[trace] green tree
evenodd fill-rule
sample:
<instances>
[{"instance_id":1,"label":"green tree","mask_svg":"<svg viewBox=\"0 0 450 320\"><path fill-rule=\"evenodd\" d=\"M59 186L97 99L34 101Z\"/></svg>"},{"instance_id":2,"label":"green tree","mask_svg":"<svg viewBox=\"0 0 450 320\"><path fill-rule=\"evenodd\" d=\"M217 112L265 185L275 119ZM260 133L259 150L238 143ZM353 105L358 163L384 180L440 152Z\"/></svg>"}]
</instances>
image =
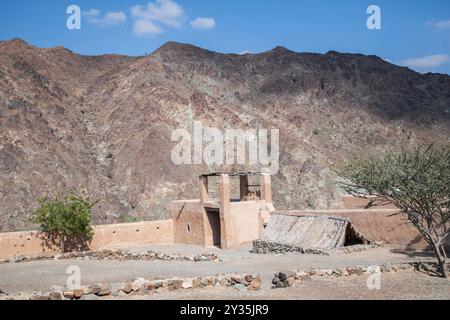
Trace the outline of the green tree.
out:
<instances>
[{"instance_id":1,"label":"green tree","mask_svg":"<svg viewBox=\"0 0 450 320\"><path fill-rule=\"evenodd\" d=\"M92 240L93 236L93 229L91 224L92 210L98 202L85 197L72 194L62 196L58 196L53 199L38 199L38 208L32 212L31 219L35 224L39 225L46 237L50 241L52 245L59 245L66 251L72 250L78 247L86 247L85 242Z\"/></svg>"},{"instance_id":2,"label":"green tree","mask_svg":"<svg viewBox=\"0 0 450 320\"><path fill-rule=\"evenodd\" d=\"M447 260L444 244L445 238L449 235L450 225L449 219L450 215L450 145L432 145L425 146L405 147L395 151L389 151L380 155L375 154L364 156L360 156L346 162L342 167L337 170L339 175L345 180L339 183L348 193L359 197L374 196L377 203L392 203L402 211L417 229L425 240L434 250L443 276L448 279L448 273L446 264Z\"/></svg>"}]
</instances>

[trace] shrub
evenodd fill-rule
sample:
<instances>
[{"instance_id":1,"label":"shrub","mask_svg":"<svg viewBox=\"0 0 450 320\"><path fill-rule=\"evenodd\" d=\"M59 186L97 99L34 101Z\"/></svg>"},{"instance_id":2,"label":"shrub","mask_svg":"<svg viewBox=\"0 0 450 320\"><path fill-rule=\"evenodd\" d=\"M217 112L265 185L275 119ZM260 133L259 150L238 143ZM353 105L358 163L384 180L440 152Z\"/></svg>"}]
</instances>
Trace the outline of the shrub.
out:
<instances>
[{"instance_id":1,"label":"shrub","mask_svg":"<svg viewBox=\"0 0 450 320\"><path fill-rule=\"evenodd\" d=\"M91 210L99 201L93 201L86 197L70 194L63 196L59 196L53 199L42 199L38 200L39 206L36 210L32 212L31 219L34 223L40 226L41 230L55 242L61 242L67 249L67 243L73 241L81 239L88 241L92 240L93 236L93 229L91 223Z\"/></svg>"}]
</instances>

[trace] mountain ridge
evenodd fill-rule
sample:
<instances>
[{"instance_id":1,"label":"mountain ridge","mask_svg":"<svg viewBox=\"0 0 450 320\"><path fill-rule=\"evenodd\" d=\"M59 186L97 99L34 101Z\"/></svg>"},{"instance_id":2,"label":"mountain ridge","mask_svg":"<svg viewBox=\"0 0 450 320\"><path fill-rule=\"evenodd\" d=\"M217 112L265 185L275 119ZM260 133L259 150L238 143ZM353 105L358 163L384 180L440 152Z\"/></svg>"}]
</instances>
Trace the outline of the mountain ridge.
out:
<instances>
[{"instance_id":1,"label":"mountain ridge","mask_svg":"<svg viewBox=\"0 0 450 320\"><path fill-rule=\"evenodd\" d=\"M94 222L100 224L129 220L129 216L146 220L168 217L168 202L175 199L196 197L196 175L219 168L203 166L174 166L170 159L172 130L180 128L192 129L193 120L221 130L228 128L280 128L280 171L273 178L275 206L280 209L301 208L327 208L337 201L340 193L335 184L336 176L332 168L353 152L366 152L426 141L450 141L450 76L441 74L422 74L391 64L376 56L330 52L325 54L311 53L298 53L279 47L260 54L238 55L212 52L192 45L169 42L149 55L137 57L118 55L83 56L61 47L42 49L16 39L0 43L0 173L2 177L0 188L0 230L16 230L29 227L26 217L38 198L73 189L86 192L102 201L94 213Z\"/></svg>"}]
</instances>

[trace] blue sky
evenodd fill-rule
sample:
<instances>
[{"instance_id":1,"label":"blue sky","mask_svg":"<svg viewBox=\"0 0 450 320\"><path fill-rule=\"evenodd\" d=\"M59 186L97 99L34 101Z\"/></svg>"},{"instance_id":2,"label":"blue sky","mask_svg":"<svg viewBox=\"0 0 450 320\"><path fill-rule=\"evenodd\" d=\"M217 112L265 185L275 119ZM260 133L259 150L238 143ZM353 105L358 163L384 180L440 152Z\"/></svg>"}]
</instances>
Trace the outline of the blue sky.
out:
<instances>
[{"instance_id":1,"label":"blue sky","mask_svg":"<svg viewBox=\"0 0 450 320\"><path fill-rule=\"evenodd\" d=\"M211 50L228 53L257 52L266 51L280 45L295 51L324 53L330 50L377 55L394 63L408 66L420 72L438 72L450 74L450 0L374 0L370 1L358 0L211 0L72 0L17 0L13 1L0 1L0 40L7 40L17 36L32 44L42 47L64 46L80 54L95 54L115 53L131 55L150 53L167 41L176 41L193 44ZM68 5L78 5L82 10L81 30L69 30L66 26ZM378 5L381 10L381 30L369 30L365 24L369 15L366 11L369 5Z\"/></svg>"}]
</instances>

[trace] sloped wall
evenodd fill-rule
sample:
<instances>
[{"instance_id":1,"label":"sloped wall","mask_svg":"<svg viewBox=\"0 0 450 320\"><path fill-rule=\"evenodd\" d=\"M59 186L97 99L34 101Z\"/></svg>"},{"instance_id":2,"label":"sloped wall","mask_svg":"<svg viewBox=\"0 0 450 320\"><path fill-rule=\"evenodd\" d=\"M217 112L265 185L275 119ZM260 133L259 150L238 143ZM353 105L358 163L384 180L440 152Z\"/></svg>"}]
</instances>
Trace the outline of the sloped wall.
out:
<instances>
[{"instance_id":1,"label":"sloped wall","mask_svg":"<svg viewBox=\"0 0 450 320\"><path fill-rule=\"evenodd\" d=\"M301 213L313 213L319 215L330 215L348 218L356 228L360 232L368 239L374 241L384 241L389 244L396 245L413 250L422 250L427 248L428 246L414 226L409 222L403 214L396 214L400 211L397 209L347 209L343 210L331 210L309 211L295 211Z\"/></svg>"}]
</instances>

